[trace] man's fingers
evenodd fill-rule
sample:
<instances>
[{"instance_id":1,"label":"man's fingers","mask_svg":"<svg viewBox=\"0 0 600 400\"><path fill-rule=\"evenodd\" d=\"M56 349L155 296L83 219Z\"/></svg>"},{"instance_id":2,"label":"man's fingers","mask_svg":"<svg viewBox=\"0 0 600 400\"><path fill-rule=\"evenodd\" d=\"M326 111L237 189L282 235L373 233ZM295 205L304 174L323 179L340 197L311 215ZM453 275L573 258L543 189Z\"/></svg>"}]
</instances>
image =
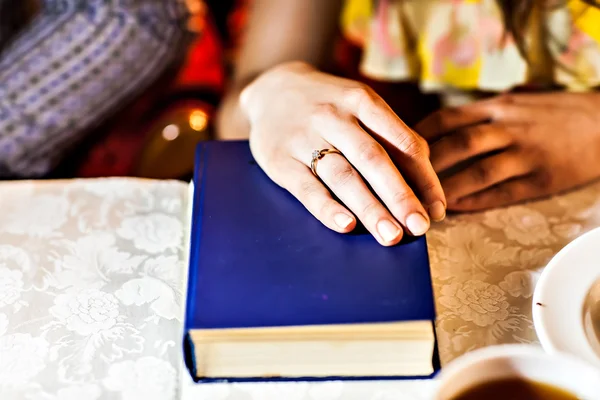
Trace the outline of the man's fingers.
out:
<instances>
[{"instance_id":1,"label":"man's fingers","mask_svg":"<svg viewBox=\"0 0 600 400\"><path fill-rule=\"evenodd\" d=\"M506 124L516 123L522 120L523 114L523 107L518 105L518 96L503 95L479 101L459 107L443 108L433 113L417 124L415 128L416 132L425 138L430 144L448 134L460 129L488 122L498 122Z\"/></svg>"},{"instance_id":2,"label":"man's fingers","mask_svg":"<svg viewBox=\"0 0 600 400\"><path fill-rule=\"evenodd\" d=\"M531 175L504 182L480 192L462 198L456 202L449 203L449 209L456 211L480 211L504 206L531 199L539 196L539 190L534 182L535 176Z\"/></svg>"},{"instance_id":3,"label":"man's fingers","mask_svg":"<svg viewBox=\"0 0 600 400\"><path fill-rule=\"evenodd\" d=\"M491 118L488 108L475 105L452 108L443 108L431 114L415 126L416 132L426 139L430 143L434 142L450 132L473 125L488 122Z\"/></svg>"},{"instance_id":4,"label":"man's fingers","mask_svg":"<svg viewBox=\"0 0 600 400\"><path fill-rule=\"evenodd\" d=\"M510 151L505 151L498 154L480 160L454 175L442 180L442 185L448 197L449 204L462 198L481 191L507 180L526 175L532 172L533 168L530 162L518 154Z\"/></svg>"},{"instance_id":5,"label":"man's fingers","mask_svg":"<svg viewBox=\"0 0 600 400\"><path fill-rule=\"evenodd\" d=\"M512 142L511 135L506 132L509 128L501 124L479 124L459 130L442 138L438 141L431 145L430 157L434 170L439 173L467 160L487 153L493 151L502 149L509 146Z\"/></svg>"}]
</instances>

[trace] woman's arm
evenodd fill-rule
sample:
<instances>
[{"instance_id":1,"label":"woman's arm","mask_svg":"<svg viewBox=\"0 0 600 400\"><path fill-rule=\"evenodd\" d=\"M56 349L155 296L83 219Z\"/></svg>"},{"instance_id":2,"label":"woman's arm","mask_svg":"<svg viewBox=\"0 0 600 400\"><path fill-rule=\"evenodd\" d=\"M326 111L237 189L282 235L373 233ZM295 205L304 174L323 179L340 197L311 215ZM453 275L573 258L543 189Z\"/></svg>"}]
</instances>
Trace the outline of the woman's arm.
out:
<instances>
[{"instance_id":1,"label":"woman's arm","mask_svg":"<svg viewBox=\"0 0 600 400\"><path fill-rule=\"evenodd\" d=\"M188 12L182 2L155 0L128 2L116 1L90 2L75 0L62 1L45 1L38 16L6 46L0 54L0 176L33 177L46 175L73 144L157 79L175 60L183 49L187 33L185 27Z\"/></svg>"},{"instance_id":2,"label":"woman's arm","mask_svg":"<svg viewBox=\"0 0 600 400\"><path fill-rule=\"evenodd\" d=\"M247 30L244 37L244 42L237 62L232 84L223 101L217 120L217 136L221 139L230 139L249 138L249 128L246 117L240 111L238 98L241 91L245 86L263 72L279 64L289 61L303 61L317 67L323 67L329 60L342 4L342 0L255 0L253 2Z\"/></svg>"},{"instance_id":3,"label":"woman's arm","mask_svg":"<svg viewBox=\"0 0 600 400\"><path fill-rule=\"evenodd\" d=\"M332 51L332 45L342 1L322 0L261 0L255 1L249 28L238 64L233 85L218 119L218 137L222 139L249 138L253 156L258 164L273 181L290 192L317 218L326 226L338 232L348 232L354 229L359 219L382 245L393 245L399 242L405 231L415 235L424 234L430 226L429 216L439 221L445 214L445 200L441 187L428 158L428 149L425 141L409 128L373 90L363 84L321 72L316 68L324 66ZM336 149L340 152L327 155L320 160L318 150ZM414 182L419 198L406 181Z\"/></svg>"}]
</instances>

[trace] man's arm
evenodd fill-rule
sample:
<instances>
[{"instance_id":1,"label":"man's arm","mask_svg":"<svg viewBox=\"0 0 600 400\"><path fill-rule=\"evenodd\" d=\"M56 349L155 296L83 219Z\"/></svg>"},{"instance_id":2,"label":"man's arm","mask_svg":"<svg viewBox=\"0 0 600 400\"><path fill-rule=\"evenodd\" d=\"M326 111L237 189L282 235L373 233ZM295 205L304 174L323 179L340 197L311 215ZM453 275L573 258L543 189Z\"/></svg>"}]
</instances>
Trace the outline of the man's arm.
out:
<instances>
[{"instance_id":1,"label":"man's arm","mask_svg":"<svg viewBox=\"0 0 600 400\"><path fill-rule=\"evenodd\" d=\"M0 52L0 176L33 177L46 175L81 136L97 126L135 96L154 82L172 63L184 48L188 12L183 2L156 0L129 2L107 1L90 3L78 0L70 0L62 2L44 1L39 15ZM53 3L62 8L50 8Z\"/></svg>"},{"instance_id":2,"label":"man's arm","mask_svg":"<svg viewBox=\"0 0 600 400\"><path fill-rule=\"evenodd\" d=\"M321 68L330 58L343 0L253 0L249 22L231 86L223 101L217 119L217 137L221 139L231 139L248 138L249 128L245 117L240 110L238 99L240 93L246 85L263 72L276 65L289 61L303 61Z\"/></svg>"}]
</instances>

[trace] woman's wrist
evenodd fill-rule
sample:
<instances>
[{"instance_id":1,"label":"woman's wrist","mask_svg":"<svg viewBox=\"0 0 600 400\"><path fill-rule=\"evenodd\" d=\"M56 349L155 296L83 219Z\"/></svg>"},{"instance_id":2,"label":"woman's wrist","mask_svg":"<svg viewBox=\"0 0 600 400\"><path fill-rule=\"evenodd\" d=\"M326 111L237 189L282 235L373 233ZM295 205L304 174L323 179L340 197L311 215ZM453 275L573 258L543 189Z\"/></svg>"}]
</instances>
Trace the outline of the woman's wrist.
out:
<instances>
[{"instance_id":1,"label":"woman's wrist","mask_svg":"<svg viewBox=\"0 0 600 400\"><path fill-rule=\"evenodd\" d=\"M215 131L214 138L218 140L241 140L249 138L250 126L248 119L240 104L239 97L242 89L238 88L231 88L223 99L219 108L215 116Z\"/></svg>"}]
</instances>

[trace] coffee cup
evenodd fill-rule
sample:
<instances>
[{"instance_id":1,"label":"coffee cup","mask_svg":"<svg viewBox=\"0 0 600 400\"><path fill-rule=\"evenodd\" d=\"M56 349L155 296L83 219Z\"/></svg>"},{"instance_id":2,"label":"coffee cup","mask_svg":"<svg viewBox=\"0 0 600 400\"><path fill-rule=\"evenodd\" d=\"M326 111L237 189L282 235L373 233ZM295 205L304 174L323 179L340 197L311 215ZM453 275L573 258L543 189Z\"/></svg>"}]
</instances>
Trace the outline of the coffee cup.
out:
<instances>
[{"instance_id":1,"label":"coffee cup","mask_svg":"<svg viewBox=\"0 0 600 400\"><path fill-rule=\"evenodd\" d=\"M526 382L547 385L570 394L576 399L600 399L600 369L576 357L562 353L556 354L549 354L543 351L540 347L532 345L496 345L472 351L456 359L443 368L436 378L439 384L434 400L450 400L459 398L463 394L474 388L494 381L498 382L517 379Z\"/></svg>"}]
</instances>

